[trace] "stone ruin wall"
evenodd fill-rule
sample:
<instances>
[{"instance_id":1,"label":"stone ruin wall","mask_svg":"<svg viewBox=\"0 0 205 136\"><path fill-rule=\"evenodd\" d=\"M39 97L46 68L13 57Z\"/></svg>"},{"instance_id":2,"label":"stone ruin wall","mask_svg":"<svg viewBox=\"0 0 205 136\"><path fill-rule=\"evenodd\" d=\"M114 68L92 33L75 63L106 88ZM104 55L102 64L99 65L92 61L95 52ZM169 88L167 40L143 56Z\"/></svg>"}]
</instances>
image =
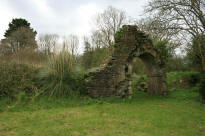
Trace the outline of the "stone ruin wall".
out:
<instances>
[{"instance_id":1,"label":"stone ruin wall","mask_svg":"<svg viewBox=\"0 0 205 136\"><path fill-rule=\"evenodd\" d=\"M88 74L85 79L86 83L86 89L88 94L92 97L104 97L111 96L130 97L132 96L131 77L132 71L132 67L131 63L133 59L137 57L141 59L144 63L147 69L148 85L148 93L163 95L166 95L167 91L166 82L166 77L162 63L159 58L159 53L154 47L151 40L148 36L139 30L138 30L137 26L133 26L125 25L117 32L115 36L115 40L114 51L111 59L104 68L100 68L96 69Z\"/></svg>"}]
</instances>

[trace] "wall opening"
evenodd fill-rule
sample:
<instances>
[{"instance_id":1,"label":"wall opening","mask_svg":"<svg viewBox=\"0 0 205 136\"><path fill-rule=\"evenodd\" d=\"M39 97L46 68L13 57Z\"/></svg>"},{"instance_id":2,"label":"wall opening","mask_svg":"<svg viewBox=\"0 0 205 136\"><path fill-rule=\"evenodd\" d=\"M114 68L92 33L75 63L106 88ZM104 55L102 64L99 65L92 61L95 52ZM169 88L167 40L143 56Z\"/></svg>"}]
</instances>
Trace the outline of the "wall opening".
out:
<instances>
[{"instance_id":1,"label":"wall opening","mask_svg":"<svg viewBox=\"0 0 205 136\"><path fill-rule=\"evenodd\" d=\"M121 28L115 35L115 40L114 51L112 57L105 67L96 69L96 71L91 72L88 76L90 80L87 80L87 90L90 95L94 97L105 96L111 96L132 97L132 81L131 77L133 73L133 66L132 62L137 58L143 62L146 75L147 75L147 92L151 94L163 95L167 95L166 75L162 61L160 59L160 55L157 49L154 48L152 41L149 36L142 32L143 31L138 30L137 26L126 25Z\"/></svg>"}]
</instances>

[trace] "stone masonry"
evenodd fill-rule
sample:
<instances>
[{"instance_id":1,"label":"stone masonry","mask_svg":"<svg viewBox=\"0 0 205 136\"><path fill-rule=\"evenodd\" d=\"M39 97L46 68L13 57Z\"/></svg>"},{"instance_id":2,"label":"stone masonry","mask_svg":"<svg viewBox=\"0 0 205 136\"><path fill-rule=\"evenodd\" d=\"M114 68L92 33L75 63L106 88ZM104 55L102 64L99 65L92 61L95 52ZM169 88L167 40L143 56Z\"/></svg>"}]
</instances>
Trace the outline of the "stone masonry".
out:
<instances>
[{"instance_id":1,"label":"stone masonry","mask_svg":"<svg viewBox=\"0 0 205 136\"><path fill-rule=\"evenodd\" d=\"M86 89L88 94L92 97L103 97L114 96L127 97L131 97L132 95L131 79L130 79L132 72L132 63L133 59L137 57L141 59L144 63L147 69L146 69L148 80L147 79L148 87L148 93L160 95L166 95L167 93L166 79L166 75L164 71L164 64L160 60L159 52L154 47L151 39L146 34L142 32L135 26L125 25L116 33L115 38L114 51L112 55L112 59L107 63L105 67L96 69L88 74L85 79L86 83Z\"/></svg>"}]
</instances>

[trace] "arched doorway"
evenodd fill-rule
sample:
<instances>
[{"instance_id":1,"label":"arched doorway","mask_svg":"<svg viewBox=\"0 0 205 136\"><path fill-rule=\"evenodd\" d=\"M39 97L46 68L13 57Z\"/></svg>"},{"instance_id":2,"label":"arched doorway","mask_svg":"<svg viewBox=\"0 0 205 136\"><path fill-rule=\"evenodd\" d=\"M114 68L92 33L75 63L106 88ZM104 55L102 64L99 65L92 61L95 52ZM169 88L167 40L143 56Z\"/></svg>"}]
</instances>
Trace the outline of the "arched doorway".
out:
<instances>
[{"instance_id":1,"label":"arched doorway","mask_svg":"<svg viewBox=\"0 0 205 136\"><path fill-rule=\"evenodd\" d=\"M147 83L148 85L148 93L160 95L167 95L166 76L164 69L164 66L160 59L159 53L154 47L151 40L147 35L142 32L138 30L137 26L124 25L116 34L115 39L114 51L112 57L112 58L105 67L96 69L96 70L89 73L86 79L86 86L88 94L93 97L108 96L112 96L131 97L132 95L131 79L132 69L132 63L133 59L137 57L141 59L144 63L146 67L146 71L148 79Z\"/></svg>"}]
</instances>

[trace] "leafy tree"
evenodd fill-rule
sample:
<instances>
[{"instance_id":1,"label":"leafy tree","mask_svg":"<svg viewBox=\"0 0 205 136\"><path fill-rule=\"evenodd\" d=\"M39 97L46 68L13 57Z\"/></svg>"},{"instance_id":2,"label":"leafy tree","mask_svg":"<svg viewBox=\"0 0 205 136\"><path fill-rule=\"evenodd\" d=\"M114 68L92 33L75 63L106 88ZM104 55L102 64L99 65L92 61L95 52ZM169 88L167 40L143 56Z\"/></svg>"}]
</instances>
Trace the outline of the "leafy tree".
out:
<instances>
[{"instance_id":1,"label":"leafy tree","mask_svg":"<svg viewBox=\"0 0 205 136\"><path fill-rule=\"evenodd\" d=\"M175 47L174 46L172 43L167 40L153 40L153 43L156 49L159 51L160 55L160 60L164 63L161 63L166 65L170 58L173 56Z\"/></svg>"}]
</instances>

